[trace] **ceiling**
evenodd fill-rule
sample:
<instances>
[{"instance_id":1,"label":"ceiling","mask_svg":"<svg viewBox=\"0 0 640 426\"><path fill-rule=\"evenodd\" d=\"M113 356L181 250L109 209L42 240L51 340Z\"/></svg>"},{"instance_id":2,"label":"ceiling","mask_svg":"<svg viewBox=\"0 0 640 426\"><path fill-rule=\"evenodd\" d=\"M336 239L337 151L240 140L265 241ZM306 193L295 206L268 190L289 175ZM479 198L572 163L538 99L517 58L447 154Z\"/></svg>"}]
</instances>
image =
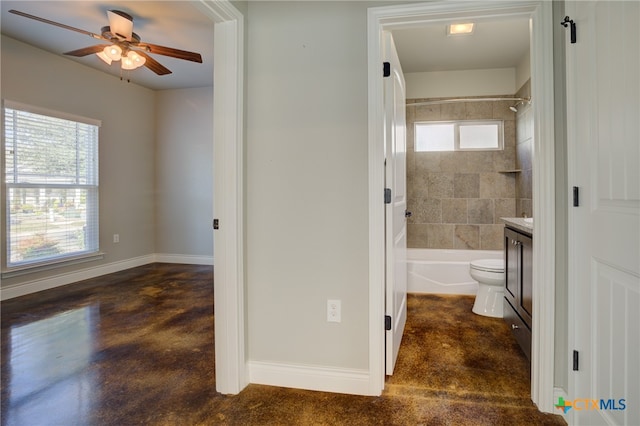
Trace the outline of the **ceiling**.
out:
<instances>
[{"instance_id":1,"label":"ceiling","mask_svg":"<svg viewBox=\"0 0 640 426\"><path fill-rule=\"evenodd\" d=\"M172 74L159 76L144 67L130 73L131 82L156 90L211 86L213 73L213 22L196 7L197 2L183 1L94 0L90 1L11 1L4 0L0 2L1 12L1 33L55 54L61 55L65 52L102 43L85 35L12 14L7 10L14 9L74 27L99 34L102 27L108 24L106 10L121 10L134 17L134 31L146 42L200 53L204 59L201 64L153 54L155 59L171 70ZM474 32L471 36L446 36L446 22L395 30L393 34L404 73L417 72L466 70L516 67L529 50L529 21L524 18L477 20ZM108 66L93 54L82 58L66 56L66 58L119 77L120 69L118 62Z\"/></svg>"},{"instance_id":2,"label":"ceiling","mask_svg":"<svg viewBox=\"0 0 640 426\"><path fill-rule=\"evenodd\" d=\"M173 72L160 77L145 67L129 72L131 82L155 90L212 86L213 79L213 22L195 6L196 2L180 1L124 1L120 0L74 1L10 1L2 0L0 4L1 10L1 32L5 35L55 54L61 55L65 52L107 42L96 40L86 35L9 13L13 9L94 33L100 34L102 27L108 25L107 10L122 10L134 18L133 31L139 35L143 42L200 53L203 60L202 64L159 55L150 54L159 62ZM120 62L115 62L110 66L92 54L81 58L64 56L69 59L104 72L120 77Z\"/></svg>"},{"instance_id":3,"label":"ceiling","mask_svg":"<svg viewBox=\"0 0 640 426\"><path fill-rule=\"evenodd\" d=\"M393 35L401 65L404 73L504 68L516 67L522 60L529 50L529 23L527 18L510 18L512 19L476 20L473 34L467 35L447 36L446 29L448 22L418 26L414 28L394 30Z\"/></svg>"}]
</instances>

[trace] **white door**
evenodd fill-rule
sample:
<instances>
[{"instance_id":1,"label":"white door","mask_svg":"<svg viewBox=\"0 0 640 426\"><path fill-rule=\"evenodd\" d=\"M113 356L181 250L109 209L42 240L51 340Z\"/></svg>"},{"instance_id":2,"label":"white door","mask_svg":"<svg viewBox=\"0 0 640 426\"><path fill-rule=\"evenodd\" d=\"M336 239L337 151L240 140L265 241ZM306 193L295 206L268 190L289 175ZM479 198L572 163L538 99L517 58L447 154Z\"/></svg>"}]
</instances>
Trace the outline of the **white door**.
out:
<instances>
[{"instance_id":1,"label":"white door","mask_svg":"<svg viewBox=\"0 0 640 426\"><path fill-rule=\"evenodd\" d=\"M385 77L384 90L385 114L385 187L390 190L390 198L386 208L386 311L387 318L386 345L386 375L392 375L397 357L406 321L407 297L407 274L406 251L407 223L406 216L406 153L405 82L391 33L384 32L384 61L390 64L390 76Z\"/></svg>"},{"instance_id":2,"label":"white door","mask_svg":"<svg viewBox=\"0 0 640 426\"><path fill-rule=\"evenodd\" d=\"M569 245L570 349L578 351L578 370L570 373L569 401L574 405L569 410L576 425L589 424L640 425L640 110L640 33L637 26L640 21L640 2L571 1L566 3L566 14L575 21L577 28L577 44L566 43L567 75L569 185L579 187L579 207L569 207Z\"/></svg>"}]
</instances>

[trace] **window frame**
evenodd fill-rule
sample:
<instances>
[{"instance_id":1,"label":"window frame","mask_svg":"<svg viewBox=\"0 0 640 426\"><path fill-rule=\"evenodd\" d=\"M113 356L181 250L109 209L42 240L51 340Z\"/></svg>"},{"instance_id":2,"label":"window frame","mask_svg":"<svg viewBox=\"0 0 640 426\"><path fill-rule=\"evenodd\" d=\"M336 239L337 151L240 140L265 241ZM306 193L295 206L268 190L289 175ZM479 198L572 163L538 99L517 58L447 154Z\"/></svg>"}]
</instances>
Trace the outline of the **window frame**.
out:
<instances>
[{"instance_id":1,"label":"window frame","mask_svg":"<svg viewBox=\"0 0 640 426\"><path fill-rule=\"evenodd\" d=\"M103 257L100 248L99 197L100 199L99 182L99 135L102 122L95 119L26 104L5 99L2 103L2 117L1 126L2 142L0 168L2 175L5 194L2 200L4 207L2 217L3 221L2 232L4 236L4 254L2 258L2 277L6 278L26 272L49 269L75 263L83 262ZM92 147L90 155L92 163L90 176L85 184L78 181L80 176L76 170L76 183L9 182L7 175L7 151L10 143L7 139L6 125L7 110L36 114L55 119L60 119L94 127L91 141ZM12 250L11 245L11 204L10 195L11 189L33 189L36 188L47 190L71 190L78 189L86 192L86 214L84 221L86 227L91 221L92 232L85 236L90 242L85 249L51 256L42 257L27 261L11 261Z\"/></svg>"},{"instance_id":2,"label":"window frame","mask_svg":"<svg viewBox=\"0 0 640 426\"><path fill-rule=\"evenodd\" d=\"M444 152L456 152L461 151L472 152L495 151L500 151L504 150L504 120L498 119L478 119L474 120L454 120L432 121L416 121L414 124L414 152L419 153ZM454 145L452 150L418 150L418 126L441 125L445 125L447 124L453 125L453 131ZM469 126L488 125L491 124L498 124L498 147L494 148L460 148L460 127Z\"/></svg>"}]
</instances>

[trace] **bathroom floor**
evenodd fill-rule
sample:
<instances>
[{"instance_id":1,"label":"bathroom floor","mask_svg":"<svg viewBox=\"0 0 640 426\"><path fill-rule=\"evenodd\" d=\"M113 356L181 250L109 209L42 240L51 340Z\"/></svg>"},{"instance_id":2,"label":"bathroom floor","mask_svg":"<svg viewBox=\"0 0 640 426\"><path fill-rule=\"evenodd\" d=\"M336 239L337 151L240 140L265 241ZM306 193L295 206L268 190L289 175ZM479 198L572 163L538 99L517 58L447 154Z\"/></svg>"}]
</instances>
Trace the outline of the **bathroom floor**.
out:
<instances>
[{"instance_id":1,"label":"bathroom floor","mask_svg":"<svg viewBox=\"0 0 640 426\"><path fill-rule=\"evenodd\" d=\"M2 302L1 405L2 425L209 425L213 424L360 425L380 424L395 425L431 424L436 425L566 425L560 416L539 413L529 398L529 366L502 320L477 316L471 313L473 298L465 296L410 295L408 320L395 374L388 379L385 392L379 397L356 396L252 385L234 397L215 393L213 327L213 268L208 266L152 264L59 288Z\"/></svg>"}]
</instances>

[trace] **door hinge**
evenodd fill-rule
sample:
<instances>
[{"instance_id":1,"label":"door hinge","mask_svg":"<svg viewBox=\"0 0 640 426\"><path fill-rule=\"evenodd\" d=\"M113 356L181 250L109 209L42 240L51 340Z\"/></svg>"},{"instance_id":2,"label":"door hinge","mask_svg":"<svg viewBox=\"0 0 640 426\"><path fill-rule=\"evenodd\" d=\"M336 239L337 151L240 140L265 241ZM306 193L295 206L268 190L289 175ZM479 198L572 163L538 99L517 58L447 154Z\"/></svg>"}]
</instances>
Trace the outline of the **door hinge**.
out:
<instances>
[{"instance_id":1,"label":"door hinge","mask_svg":"<svg viewBox=\"0 0 640 426\"><path fill-rule=\"evenodd\" d=\"M213 219L213 228L214 230L218 230L219 228L219 219Z\"/></svg>"},{"instance_id":2,"label":"door hinge","mask_svg":"<svg viewBox=\"0 0 640 426\"><path fill-rule=\"evenodd\" d=\"M579 352L575 350L573 350L573 371L578 371L579 369Z\"/></svg>"},{"instance_id":3,"label":"door hinge","mask_svg":"<svg viewBox=\"0 0 640 426\"><path fill-rule=\"evenodd\" d=\"M573 188L573 205L574 207L578 207L579 205L579 187L575 186Z\"/></svg>"},{"instance_id":4,"label":"door hinge","mask_svg":"<svg viewBox=\"0 0 640 426\"><path fill-rule=\"evenodd\" d=\"M566 28L570 27L571 44L575 44L577 40L577 30L575 22L568 16L565 16L564 20L561 23L562 26Z\"/></svg>"},{"instance_id":5,"label":"door hinge","mask_svg":"<svg viewBox=\"0 0 640 426\"><path fill-rule=\"evenodd\" d=\"M389 62L383 62L383 77L389 77L391 74L391 66Z\"/></svg>"},{"instance_id":6,"label":"door hinge","mask_svg":"<svg viewBox=\"0 0 640 426\"><path fill-rule=\"evenodd\" d=\"M392 329L392 320L391 316L387 315L385 317L385 330L389 331L390 330Z\"/></svg>"},{"instance_id":7,"label":"door hinge","mask_svg":"<svg viewBox=\"0 0 640 426\"><path fill-rule=\"evenodd\" d=\"M392 196L391 189L389 188L385 188L384 191L384 203L386 204L390 204L392 200L391 201Z\"/></svg>"}]
</instances>

